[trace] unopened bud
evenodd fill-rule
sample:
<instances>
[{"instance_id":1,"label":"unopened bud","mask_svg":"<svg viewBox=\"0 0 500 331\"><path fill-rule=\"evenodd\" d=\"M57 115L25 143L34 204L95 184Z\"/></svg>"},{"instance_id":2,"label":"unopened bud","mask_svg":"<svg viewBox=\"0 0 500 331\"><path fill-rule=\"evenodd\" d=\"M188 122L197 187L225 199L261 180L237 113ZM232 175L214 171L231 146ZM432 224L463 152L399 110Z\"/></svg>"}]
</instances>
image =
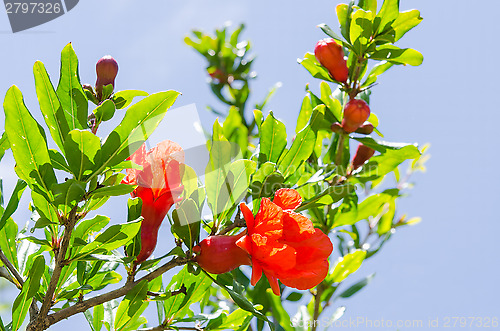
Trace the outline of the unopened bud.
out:
<instances>
[{"instance_id":1,"label":"unopened bud","mask_svg":"<svg viewBox=\"0 0 500 331\"><path fill-rule=\"evenodd\" d=\"M349 133L356 131L368 118L370 114L370 109L368 105L365 101L358 99L352 99L344 106L344 116L342 122L342 126L345 131Z\"/></svg>"},{"instance_id":2,"label":"unopened bud","mask_svg":"<svg viewBox=\"0 0 500 331\"><path fill-rule=\"evenodd\" d=\"M314 51L316 59L320 62L320 64L328 70L333 79L337 81L345 83L348 78L349 72L346 61L344 58L344 53L341 45L337 44L332 38L329 38L318 41Z\"/></svg>"},{"instance_id":3,"label":"unopened bud","mask_svg":"<svg viewBox=\"0 0 500 331\"><path fill-rule=\"evenodd\" d=\"M96 90L98 98L101 99L102 97L102 90L104 86L111 84L114 86L115 81L118 71L118 64L116 60L112 57L108 55L106 55L99 60L96 65L96 72L97 76L96 85Z\"/></svg>"}]
</instances>

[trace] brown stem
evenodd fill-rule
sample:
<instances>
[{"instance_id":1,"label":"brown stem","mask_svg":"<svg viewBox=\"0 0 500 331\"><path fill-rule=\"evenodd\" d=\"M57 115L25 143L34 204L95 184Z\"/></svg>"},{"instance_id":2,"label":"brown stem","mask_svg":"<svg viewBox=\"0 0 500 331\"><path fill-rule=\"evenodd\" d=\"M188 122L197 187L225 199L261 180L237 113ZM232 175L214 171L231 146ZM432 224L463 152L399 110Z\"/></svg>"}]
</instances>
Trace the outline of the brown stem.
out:
<instances>
[{"instance_id":1,"label":"brown stem","mask_svg":"<svg viewBox=\"0 0 500 331\"><path fill-rule=\"evenodd\" d=\"M15 278L21 287L24 283L24 281L22 277L11 262L8 259L3 252L1 248L0 249L0 259L2 262L10 272Z\"/></svg>"},{"instance_id":2,"label":"brown stem","mask_svg":"<svg viewBox=\"0 0 500 331\"><path fill-rule=\"evenodd\" d=\"M317 327L317 322L321 313L320 311L321 297L322 294L324 290L323 285L323 283L321 283L317 286L316 293L314 296L314 311L313 315L311 331L316 331Z\"/></svg>"},{"instance_id":3,"label":"brown stem","mask_svg":"<svg viewBox=\"0 0 500 331\"><path fill-rule=\"evenodd\" d=\"M190 260L186 258L175 258L168 262L161 267L137 280L137 281L127 283L122 287L112 291L77 303L70 307L62 309L43 318L44 319L39 318L35 323L30 323L25 331L34 331L43 330L60 321L74 315L85 311L93 307L120 297L125 295L143 280L151 281L174 267L186 264Z\"/></svg>"},{"instance_id":4,"label":"brown stem","mask_svg":"<svg viewBox=\"0 0 500 331\"><path fill-rule=\"evenodd\" d=\"M236 228L246 227L246 222L245 220L241 218L239 210L238 212L233 223L228 226L220 231L218 234L219 235L224 235Z\"/></svg>"}]
</instances>

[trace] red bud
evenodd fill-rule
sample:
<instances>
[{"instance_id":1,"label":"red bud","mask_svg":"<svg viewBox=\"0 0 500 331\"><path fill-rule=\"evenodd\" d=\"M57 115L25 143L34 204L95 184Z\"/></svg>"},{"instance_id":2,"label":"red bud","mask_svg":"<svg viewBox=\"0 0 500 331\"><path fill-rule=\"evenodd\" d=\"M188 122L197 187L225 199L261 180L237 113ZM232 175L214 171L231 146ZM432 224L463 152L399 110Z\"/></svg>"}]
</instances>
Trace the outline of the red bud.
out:
<instances>
[{"instance_id":1,"label":"red bud","mask_svg":"<svg viewBox=\"0 0 500 331\"><path fill-rule=\"evenodd\" d=\"M320 62L321 65L327 69L332 77L336 80L340 82L346 82L348 78L349 73L346 62L344 58L344 53L342 47L338 44L332 38L329 38L318 41L314 50L316 59Z\"/></svg>"},{"instance_id":2,"label":"red bud","mask_svg":"<svg viewBox=\"0 0 500 331\"><path fill-rule=\"evenodd\" d=\"M118 71L118 64L114 58L108 55L106 55L99 60L96 65L96 72L97 76L96 85L96 89L99 100L102 95L102 87L111 84L114 86L115 79L117 75Z\"/></svg>"},{"instance_id":3,"label":"red bud","mask_svg":"<svg viewBox=\"0 0 500 331\"><path fill-rule=\"evenodd\" d=\"M239 235L233 236L220 235L210 236L205 239L192 249L197 255L195 259L202 269L213 274L219 274L228 272L242 265L251 265L251 261L249 256L246 252L236 245L236 241L246 233L244 232Z\"/></svg>"},{"instance_id":4,"label":"red bud","mask_svg":"<svg viewBox=\"0 0 500 331\"><path fill-rule=\"evenodd\" d=\"M353 170L355 170L359 168L360 167L374 155L375 151L375 150L362 144L359 144L355 155L352 161Z\"/></svg>"},{"instance_id":5,"label":"red bud","mask_svg":"<svg viewBox=\"0 0 500 331\"><path fill-rule=\"evenodd\" d=\"M342 126L346 132L350 133L356 131L368 118L370 114L370 109L366 102L362 100L358 99L352 99L344 106L344 117L342 121Z\"/></svg>"}]
</instances>

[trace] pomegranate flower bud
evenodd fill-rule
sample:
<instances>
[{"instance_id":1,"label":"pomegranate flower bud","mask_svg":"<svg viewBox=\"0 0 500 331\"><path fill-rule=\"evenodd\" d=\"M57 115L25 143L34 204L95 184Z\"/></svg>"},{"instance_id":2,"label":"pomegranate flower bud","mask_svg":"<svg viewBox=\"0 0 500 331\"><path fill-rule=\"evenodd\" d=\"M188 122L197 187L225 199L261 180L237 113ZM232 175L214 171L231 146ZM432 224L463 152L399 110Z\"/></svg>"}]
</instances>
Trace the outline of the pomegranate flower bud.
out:
<instances>
[{"instance_id":1,"label":"pomegranate flower bud","mask_svg":"<svg viewBox=\"0 0 500 331\"><path fill-rule=\"evenodd\" d=\"M236 242L247 233L244 232L235 236L219 235L209 236L192 249L197 255L195 259L201 268L212 274L219 274L228 272L242 265L251 265L251 260L249 254L236 245Z\"/></svg>"},{"instance_id":2,"label":"pomegranate flower bud","mask_svg":"<svg viewBox=\"0 0 500 331\"><path fill-rule=\"evenodd\" d=\"M352 161L352 167L354 171L360 167L374 155L375 151L375 150L362 144L359 144L355 155Z\"/></svg>"},{"instance_id":3,"label":"pomegranate flower bud","mask_svg":"<svg viewBox=\"0 0 500 331\"><path fill-rule=\"evenodd\" d=\"M117 75L118 71L118 64L116 60L112 57L108 55L106 55L99 60L96 65L96 75L97 73L96 87L97 95L100 100L102 96L102 88L107 85L112 84L114 88L115 79Z\"/></svg>"},{"instance_id":4,"label":"pomegranate flower bud","mask_svg":"<svg viewBox=\"0 0 500 331\"><path fill-rule=\"evenodd\" d=\"M344 106L344 116L342 122L342 126L345 131L349 133L356 131L368 118L370 114L370 109L368 105L365 101L358 99L352 99Z\"/></svg>"},{"instance_id":5,"label":"pomegranate flower bud","mask_svg":"<svg viewBox=\"0 0 500 331\"><path fill-rule=\"evenodd\" d=\"M332 77L337 81L345 83L347 81L349 73L347 66L346 60L344 58L344 53L341 45L337 44L332 38L329 38L318 41L314 51L316 59L320 62L321 65L327 69Z\"/></svg>"}]
</instances>

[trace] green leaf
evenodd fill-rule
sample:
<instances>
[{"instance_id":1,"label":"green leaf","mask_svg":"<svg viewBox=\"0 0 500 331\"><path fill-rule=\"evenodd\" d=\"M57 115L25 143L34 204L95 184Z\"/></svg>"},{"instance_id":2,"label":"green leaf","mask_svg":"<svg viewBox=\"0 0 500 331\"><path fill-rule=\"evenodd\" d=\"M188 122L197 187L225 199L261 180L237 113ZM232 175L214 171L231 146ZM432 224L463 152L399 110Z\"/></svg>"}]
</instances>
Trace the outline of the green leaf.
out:
<instances>
[{"instance_id":1,"label":"green leaf","mask_svg":"<svg viewBox=\"0 0 500 331\"><path fill-rule=\"evenodd\" d=\"M368 197L361 202L358 207L358 211L357 220L361 220L368 219L371 217L375 217L379 215L383 212L384 206L388 203L394 198L394 194L385 193L389 191L384 191L383 193L375 194Z\"/></svg>"},{"instance_id":2,"label":"green leaf","mask_svg":"<svg viewBox=\"0 0 500 331\"><path fill-rule=\"evenodd\" d=\"M284 310L283 304L280 297L273 294L271 289L268 288L266 291L266 296L270 303L272 308L272 314L273 318L281 327L285 331L293 331L295 330L290 324L291 319L289 315L285 309ZM292 293L297 293L296 291Z\"/></svg>"},{"instance_id":3,"label":"green leaf","mask_svg":"<svg viewBox=\"0 0 500 331\"><path fill-rule=\"evenodd\" d=\"M65 182L60 184L53 185L52 189L54 196L54 204L60 208L62 208L62 214L67 215L71 209L79 203L82 199L85 193L85 184L72 178Z\"/></svg>"},{"instance_id":4,"label":"green leaf","mask_svg":"<svg viewBox=\"0 0 500 331\"><path fill-rule=\"evenodd\" d=\"M72 239L79 238L82 240L87 240L92 233L97 232L101 230L109 223L110 219L109 217L100 215L96 215L94 218L81 221L78 225L73 232Z\"/></svg>"},{"instance_id":5,"label":"green leaf","mask_svg":"<svg viewBox=\"0 0 500 331\"><path fill-rule=\"evenodd\" d=\"M32 189L31 185L38 185L43 192L50 195L49 187L57 181L52 167L45 137L43 130L33 117L25 106L22 93L16 86L12 86L7 92L4 100L5 122L5 128L13 153L17 165L16 171L21 178L29 184Z\"/></svg>"},{"instance_id":6,"label":"green leaf","mask_svg":"<svg viewBox=\"0 0 500 331\"><path fill-rule=\"evenodd\" d=\"M394 64L401 64L405 65L408 64L414 66L418 66L422 64L423 60L423 55L419 52L413 49L408 48L402 49L396 46L392 45L384 45L377 47L376 51L371 54L370 59L375 60L385 60Z\"/></svg>"},{"instance_id":7,"label":"green leaf","mask_svg":"<svg viewBox=\"0 0 500 331\"><path fill-rule=\"evenodd\" d=\"M65 171L71 174L71 170L68 165L63 155L59 152L57 150L49 149L49 154L51 162L54 168L60 170Z\"/></svg>"},{"instance_id":8,"label":"green leaf","mask_svg":"<svg viewBox=\"0 0 500 331\"><path fill-rule=\"evenodd\" d=\"M325 82L321 82L320 84L321 96L320 100L326 105L332 114L334 118L330 118L330 123L335 122L341 122L343 117L343 110L340 101L332 96L332 92L329 85Z\"/></svg>"},{"instance_id":9,"label":"green leaf","mask_svg":"<svg viewBox=\"0 0 500 331\"><path fill-rule=\"evenodd\" d=\"M341 4L337 5L336 10L337 15L340 26L341 32L345 39L349 42L351 42L351 39L349 34L350 30L351 20L352 11L353 13L354 0L350 1L349 5L345 4Z\"/></svg>"},{"instance_id":10,"label":"green leaf","mask_svg":"<svg viewBox=\"0 0 500 331\"><path fill-rule=\"evenodd\" d=\"M64 150L64 144L66 136L70 130L63 109L43 63L37 60L34 65L33 70L35 81L36 91L41 112L44 116L45 122L53 139L61 151Z\"/></svg>"},{"instance_id":11,"label":"green leaf","mask_svg":"<svg viewBox=\"0 0 500 331\"><path fill-rule=\"evenodd\" d=\"M252 178L251 189L253 199L256 200L262 197L269 197L273 196L276 190L282 187L282 185L285 179L276 169L276 164L268 162L266 162L256 171Z\"/></svg>"},{"instance_id":12,"label":"green leaf","mask_svg":"<svg viewBox=\"0 0 500 331\"><path fill-rule=\"evenodd\" d=\"M251 160L242 160L233 161L229 167L229 171L226 177L225 182L219 194L220 205L222 208L220 215L221 219L226 217L239 203L245 196L248 190L250 183L250 178L253 173L255 173L256 167L256 163ZM225 203L221 202L225 200Z\"/></svg>"},{"instance_id":13,"label":"green leaf","mask_svg":"<svg viewBox=\"0 0 500 331\"><path fill-rule=\"evenodd\" d=\"M384 154L375 156L370 159L368 163L364 165L361 171L358 175L363 181L372 180L382 177L389 173L393 171L402 163L407 160L412 159L418 158L420 155L420 153L416 147L412 145L408 145L400 149L394 150L387 150Z\"/></svg>"},{"instance_id":14,"label":"green leaf","mask_svg":"<svg viewBox=\"0 0 500 331\"><path fill-rule=\"evenodd\" d=\"M300 132L300 131L306 127L311 117L313 109L311 104L311 100L309 95L306 95L303 100L297 121L295 132L296 133Z\"/></svg>"},{"instance_id":15,"label":"green leaf","mask_svg":"<svg viewBox=\"0 0 500 331\"><path fill-rule=\"evenodd\" d=\"M19 204L19 202L25 189L27 185L27 183L21 179L18 179L17 183L6 207L1 216L0 221L0 231L6 223L7 221L17 209Z\"/></svg>"},{"instance_id":16,"label":"green leaf","mask_svg":"<svg viewBox=\"0 0 500 331\"><path fill-rule=\"evenodd\" d=\"M358 2L359 7L360 7L366 10L366 11L370 11L375 15L377 11L377 0L359 0L359 4Z\"/></svg>"},{"instance_id":17,"label":"green leaf","mask_svg":"<svg viewBox=\"0 0 500 331\"><path fill-rule=\"evenodd\" d=\"M276 163L281 155L287 144L286 128L284 124L275 118L271 111L270 113L262 124L261 128L259 129L260 145L259 163L270 162Z\"/></svg>"},{"instance_id":18,"label":"green leaf","mask_svg":"<svg viewBox=\"0 0 500 331\"><path fill-rule=\"evenodd\" d=\"M169 291L179 290L183 285L186 289L186 295L180 294L171 297L164 302L165 308L165 318L168 320L182 319L189 311L189 307L194 303L199 302L210 288L212 284L212 280L204 274L195 275L188 273L188 268L186 265L180 272L173 276L170 283L165 289Z\"/></svg>"},{"instance_id":19,"label":"green leaf","mask_svg":"<svg viewBox=\"0 0 500 331\"><path fill-rule=\"evenodd\" d=\"M69 168L71 169L77 180L84 180L84 177L100 166L101 162L101 150L100 139L90 132L76 129L70 132L64 145L65 152L67 157Z\"/></svg>"},{"instance_id":20,"label":"green leaf","mask_svg":"<svg viewBox=\"0 0 500 331\"><path fill-rule=\"evenodd\" d=\"M356 272L359 268L364 260L366 256L366 251L362 250L357 250L353 252L348 254L343 257L339 258L338 262L330 273L327 277L327 280L330 282L339 283L343 281L350 275Z\"/></svg>"},{"instance_id":21,"label":"green leaf","mask_svg":"<svg viewBox=\"0 0 500 331\"><path fill-rule=\"evenodd\" d=\"M353 50L359 55L364 54L367 48L371 38L372 34L372 13L359 9L352 14L352 19L350 27L350 35L351 41L353 45Z\"/></svg>"},{"instance_id":22,"label":"green leaf","mask_svg":"<svg viewBox=\"0 0 500 331\"><path fill-rule=\"evenodd\" d=\"M354 191L355 187L349 183L345 185L338 185L329 187L324 190L317 195L310 199L302 202L302 204L294 211L298 212L309 209L315 207L327 205L340 201L343 198Z\"/></svg>"},{"instance_id":23,"label":"green leaf","mask_svg":"<svg viewBox=\"0 0 500 331\"><path fill-rule=\"evenodd\" d=\"M242 309L251 313L256 317L261 320L268 323L270 329L273 331L275 330L274 324L261 312L257 310L251 302L242 294L237 292L233 289L223 284L217 280L210 277L210 278L228 293L233 301Z\"/></svg>"},{"instance_id":24,"label":"green leaf","mask_svg":"<svg viewBox=\"0 0 500 331\"><path fill-rule=\"evenodd\" d=\"M102 166L95 172L93 176L100 173L107 167L111 167L123 161L138 149L155 129L163 118L166 112L172 105L180 92L172 91L166 91L153 94L133 105L129 107L121 123L110 133L102 147Z\"/></svg>"},{"instance_id":25,"label":"green leaf","mask_svg":"<svg viewBox=\"0 0 500 331\"><path fill-rule=\"evenodd\" d=\"M174 222L171 228L172 232L178 236L186 245L190 250L199 239L200 227L201 221L200 212L197 205L194 200L189 198L182 201L180 205L173 211L172 216Z\"/></svg>"},{"instance_id":26,"label":"green leaf","mask_svg":"<svg viewBox=\"0 0 500 331\"><path fill-rule=\"evenodd\" d=\"M379 63L373 67L369 73L364 83L363 81L362 87L366 87L371 85L375 83L376 82L379 75L380 75L392 67L394 64L390 62L384 61L380 63Z\"/></svg>"},{"instance_id":27,"label":"green leaf","mask_svg":"<svg viewBox=\"0 0 500 331\"><path fill-rule=\"evenodd\" d=\"M134 190L137 186L136 185L122 184L116 184L118 185L104 187L94 190L91 195L94 198L106 197L111 196L119 196L128 194L134 191Z\"/></svg>"},{"instance_id":28,"label":"green leaf","mask_svg":"<svg viewBox=\"0 0 500 331\"><path fill-rule=\"evenodd\" d=\"M281 172L285 178L296 172L299 167L313 152L316 141L316 134L314 128L317 122L323 119L323 114L319 111L315 109L311 117L309 124L296 135L295 139L287 153L281 159L278 163Z\"/></svg>"},{"instance_id":29,"label":"green leaf","mask_svg":"<svg viewBox=\"0 0 500 331\"><path fill-rule=\"evenodd\" d=\"M35 260L29 272L27 280L24 284L21 292L14 301L12 309L12 330L18 330L23 322L25 318L30 306L34 296L36 295L40 286L40 281L42 276L45 269L45 261L43 255L39 255Z\"/></svg>"},{"instance_id":30,"label":"green leaf","mask_svg":"<svg viewBox=\"0 0 500 331\"><path fill-rule=\"evenodd\" d=\"M228 330L243 331L247 330L253 316L251 313L246 311L242 309L237 309L230 314L226 316L226 315L223 311L220 322L212 326L213 319L211 319L208 325L203 330L210 330L214 331L223 330Z\"/></svg>"},{"instance_id":31,"label":"green leaf","mask_svg":"<svg viewBox=\"0 0 500 331\"><path fill-rule=\"evenodd\" d=\"M69 129L69 131L75 129L87 129L88 101L81 85L78 72L78 59L72 47L71 42L64 47L61 53L61 57L60 80L56 92L61 104ZM57 120L59 121L62 119L58 117Z\"/></svg>"},{"instance_id":32,"label":"green leaf","mask_svg":"<svg viewBox=\"0 0 500 331\"><path fill-rule=\"evenodd\" d=\"M121 109L125 108L130 105L135 97L142 96L146 96L150 95L147 92L138 90L125 90L123 91L119 91L114 94L112 99L115 104L116 109Z\"/></svg>"},{"instance_id":33,"label":"green leaf","mask_svg":"<svg viewBox=\"0 0 500 331\"><path fill-rule=\"evenodd\" d=\"M98 123L100 123L104 121L108 121L113 118L115 111L115 104L110 99L106 100L94 109L93 112L95 116L97 124Z\"/></svg>"},{"instance_id":34,"label":"green leaf","mask_svg":"<svg viewBox=\"0 0 500 331\"><path fill-rule=\"evenodd\" d=\"M373 273L362 280L356 283L350 287L346 290L339 294L339 297L344 298L348 298L350 297L359 291L371 282L371 281L375 275L375 273Z\"/></svg>"},{"instance_id":35,"label":"green leaf","mask_svg":"<svg viewBox=\"0 0 500 331\"><path fill-rule=\"evenodd\" d=\"M114 325L115 330L122 330L126 328L129 323L133 320L135 316L139 317L146 308L148 304L146 301L147 297L148 285L148 280L143 280L132 289L124 298L118 307L115 318Z\"/></svg>"},{"instance_id":36,"label":"green leaf","mask_svg":"<svg viewBox=\"0 0 500 331\"><path fill-rule=\"evenodd\" d=\"M327 69L322 66L321 65L316 59L314 54L308 52L304 55L304 59L298 59L298 63L300 63L313 77L327 81L333 82L335 81L331 78L329 73Z\"/></svg>"},{"instance_id":37,"label":"green leaf","mask_svg":"<svg viewBox=\"0 0 500 331\"><path fill-rule=\"evenodd\" d=\"M341 45L346 45L349 43L346 43L346 41L335 33L327 24L323 23L321 25L320 23L317 27L321 28L322 31L329 36L334 39L340 42ZM351 45L349 45L347 46L351 47Z\"/></svg>"},{"instance_id":38,"label":"green leaf","mask_svg":"<svg viewBox=\"0 0 500 331\"><path fill-rule=\"evenodd\" d=\"M130 222L123 224L114 225L105 230L105 231L96 237L95 240L86 246L76 255L71 259L75 261L86 259L89 255L103 253L119 248L129 242L138 232L140 230L141 222L135 221L137 222Z\"/></svg>"},{"instance_id":39,"label":"green leaf","mask_svg":"<svg viewBox=\"0 0 500 331\"><path fill-rule=\"evenodd\" d=\"M377 234L382 235L390 231L391 230L395 214L396 208L396 200L397 196L393 196L384 206L383 213L381 217L380 218L377 229Z\"/></svg>"},{"instance_id":40,"label":"green leaf","mask_svg":"<svg viewBox=\"0 0 500 331\"><path fill-rule=\"evenodd\" d=\"M391 28L395 31L395 41L397 41L405 35L409 31L420 23L424 19L420 15L419 11L414 9L409 11L401 12L396 20L391 24Z\"/></svg>"},{"instance_id":41,"label":"green leaf","mask_svg":"<svg viewBox=\"0 0 500 331\"><path fill-rule=\"evenodd\" d=\"M18 269L18 264L16 239L18 234L18 227L16 223L10 218L8 218L4 226L0 230L0 248L9 261ZM0 206L0 214L2 210Z\"/></svg>"},{"instance_id":42,"label":"green leaf","mask_svg":"<svg viewBox=\"0 0 500 331\"><path fill-rule=\"evenodd\" d=\"M374 30L378 31L380 35L387 30L394 21L398 18L399 14L399 0L384 0L381 9L377 15L374 21L375 22L374 26Z\"/></svg>"},{"instance_id":43,"label":"green leaf","mask_svg":"<svg viewBox=\"0 0 500 331\"><path fill-rule=\"evenodd\" d=\"M358 199L357 195L353 192L353 193L345 197L342 203L335 211L332 228L338 227L346 225L350 225L354 224L357 220L357 209Z\"/></svg>"},{"instance_id":44,"label":"green leaf","mask_svg":"<svg viewBox=\"0 0 500 331\"><path fill-rule=\"evenodd\" d=\"M5 131L0 138L0 160L2 159L4 155L6 150L10 149L10 144Z\"/></svg>"}]
</instances>

